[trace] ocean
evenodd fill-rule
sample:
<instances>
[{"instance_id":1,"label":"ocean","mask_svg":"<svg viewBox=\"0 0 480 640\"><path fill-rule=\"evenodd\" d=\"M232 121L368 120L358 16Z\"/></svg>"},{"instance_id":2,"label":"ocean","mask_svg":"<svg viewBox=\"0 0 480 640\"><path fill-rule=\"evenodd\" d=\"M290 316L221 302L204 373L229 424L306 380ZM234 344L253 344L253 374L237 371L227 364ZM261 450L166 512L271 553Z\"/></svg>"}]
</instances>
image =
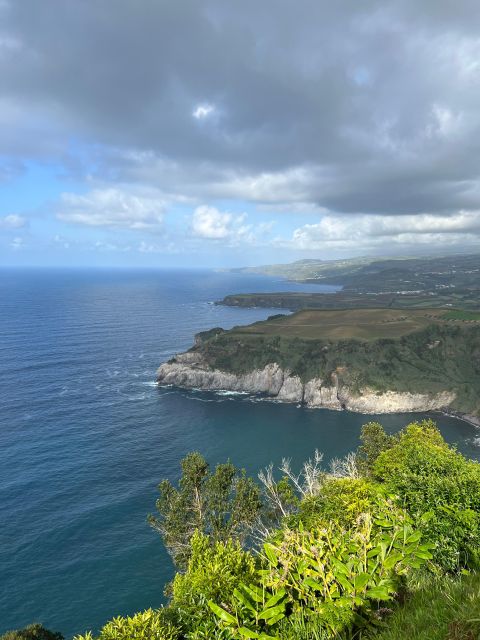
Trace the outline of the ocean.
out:
<instances>
[{"instance_id":1,"label":"ocean","mask_svg":"<svg viewBox=\"0 0 480 640\"><path fill-rule=\"evenodd\" d=\"M216 326L229 327L262 319L279 310L229 308L211 304L229 293L262 291L319 290L315 285L298 285L262 276L213 271L29 270L2 270L0 278L0 633L38 621L69 638L88 629L98 630L108 619L162 603L164 586L174 571L159 537L146 523L147 514L154 511L158 483L162 478L178 479L180 459L190 451L199 450L212 464L229 459L253 474L271 461L276 464L288 456L297 467L318 448L329 458L343 455L356 448L361 425L374 417L323 410L310 410L242 396L160 389L154 384L156 367L163 361L192 345L194 333ZM439 415L435 416L445 437L468 456L480 458L478 430L465 422ZM388 430L394 432L419 415L378 416Z\"/></svg>"}]
</instances>

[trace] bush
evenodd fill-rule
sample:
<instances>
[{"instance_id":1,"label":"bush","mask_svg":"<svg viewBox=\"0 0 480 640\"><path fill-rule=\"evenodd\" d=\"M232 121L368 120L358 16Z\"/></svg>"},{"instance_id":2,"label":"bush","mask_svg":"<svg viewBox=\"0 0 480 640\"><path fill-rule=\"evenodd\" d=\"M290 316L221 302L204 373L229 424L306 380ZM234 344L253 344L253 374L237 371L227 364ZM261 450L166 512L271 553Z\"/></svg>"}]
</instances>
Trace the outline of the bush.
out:
<instances>
[{"instance_id":1,"label":"bush","mask_svg":"<svg viewBox=\"0 0 480 640\"><path fill-rule=\"evenodd\" d=\"M83 635L79 635L75 636L74 640L178 640L180 637L179 629L169 620L169 611L166 609L155 610L149 609L145 611L135 614L131 617L117 617L108 622L102 629L99 635L94 638L90 631Z\"/></svg>"},{"instance_id":2,"label":"bush","mask_svg":"<svg viewBox=\"0 0 480 640\"><path fill-rule=\"evenodd\" d=\"M318 494L306 498L301 502L298 514L293 518L302 522L305 528L317 526L319 521L327 523L332 522L344 528L352 527L362 513L373 513L385 500L385 491L381 484L366 479L336 478L331 478L324 481Z\"/></svg>"},{"instance_id":3,"label":"bush","mask_svg":"<svg viewBox=\"0 0 480 640\"><path fill-rule=\"evenodd\" d=\"M59 633L53 632L46 629L40 624L32 624L21 630L10 631L0 637L0 640L63 640L64 636Z\"/></svg>"},{"instance_id":4,"label":"bush","mask_svg":"<svg viewBox=\"0 0 480 640\"><path fill-rule=\"evenodd\" d=\"M332 637L360 622L367 623L377 602L391 600L400 586L402 577L431 557L428 544L421 544L421 534L415 530L408 516L388 501L384 501L382 509L377 509L374 515L363 514L350 530L342 530L334 523L319 526L309 532L301 526L295 530L287 529L281 532L275 544L266 543L264 547L264 567L260 574L260 580L254 584L240 583L233 592L234 600L231 606L219 606L220 600L208 603L221 622L232 631L234 638L276 638L280 627L287 638L292 630L301 620L307 630L313 626Z\"/></svg>"},{"instance_id":5,"label":"bush","mask_svg":"<svg viewBox=\"0 0 480 640\"><path fill-rule=\"evenodd\" d=\"M251 553L243 550L238 542L231 540L224 542L216 542L213 546L207 536L197 532L193 537L191 543L192 552L185 574L177 573L172 584L172 593L171 606L174 610L185 631L191 631L200 625L205 631L208 627L212 633L216 625L216 619L208 605L208 600L212 600L225 603L231 602L233 592L239 583L244 582L249 583L257 578L255 561Z\"/></svg>"},{"instance_id":6,"label":"bush","mask_svg":"<svg viewBox=\"0 0 480 640\"><path fill-rule=\"evenodd\" d=\"M409 424L400 435L396 444L379 455L373 466L374 477L384 482L387 490L398 495L402 504L414 518L426 512L431 512L432 518L422 527L426 538L435 542L434 559L442 568L453 571L463 567L478 567L480 543L480 464L466 459L453 448L449 447L432 421Z\"/></svg>"}]
</instances>

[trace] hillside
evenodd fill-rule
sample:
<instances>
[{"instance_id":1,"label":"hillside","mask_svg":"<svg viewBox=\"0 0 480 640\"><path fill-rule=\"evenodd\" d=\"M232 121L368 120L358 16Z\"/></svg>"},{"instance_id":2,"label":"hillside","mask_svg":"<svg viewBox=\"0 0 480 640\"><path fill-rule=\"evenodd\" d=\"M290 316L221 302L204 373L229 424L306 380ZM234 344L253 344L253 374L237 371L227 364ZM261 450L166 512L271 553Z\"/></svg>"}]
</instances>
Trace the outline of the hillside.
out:
<instances>
[{"instance_id":1,"label":"hillside","mask_svg":"<svg viewBox=\"0 0 480 640\"><path fill-rule=\"evenodd\" d=\"M402 311L387 309L368 310L304 311L288 316L274 316L266 321L226 331L215 329L198 335L194 348L161 366L158 373L158 382L188 388L225 389L270 395L280 400L336 409L347 409L368 413L441 409L468 415L473 419L480 417L480 316L452 310L447 312L436 309Z\"/></svg>"}]
</instances>

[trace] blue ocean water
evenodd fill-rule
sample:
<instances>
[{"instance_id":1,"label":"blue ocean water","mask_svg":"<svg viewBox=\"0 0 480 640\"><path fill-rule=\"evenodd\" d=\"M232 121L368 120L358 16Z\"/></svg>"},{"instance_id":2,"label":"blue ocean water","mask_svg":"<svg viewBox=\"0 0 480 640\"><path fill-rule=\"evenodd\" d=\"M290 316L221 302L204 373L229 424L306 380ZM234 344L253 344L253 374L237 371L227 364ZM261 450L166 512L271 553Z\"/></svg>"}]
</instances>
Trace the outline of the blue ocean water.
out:
<instances>
[{"instance_id":1,"label":"blue ocean water","mask_svg":"<svg viewBox=\"0 0 480 640\"><path fill-rule=\"evenodd\" d=\"M0 633L38 620L68 637L88 629L97 629L111 616L129 613L162 603L164 583L172 576L172 567L158 536L146 525L146 515L154 509L157 483L163 478L178 479L178 461L190 450L200 450L212 464L229 458L252 474L287 455L298 465L317 448L324 451L327 459L355 449L365 416L321 410L310 410L233 396L155 388L155 368L175 353L191 346L194 333L215 326L227 327L264 318L273 311L226 308L211 303L231 292L298 290L319 290L313 285L297 285L261 276L201 271L9 271L0 272ZM463 422L437 415L444 436L471 457L480 457L476 429ZM389 431L400 429L414 415L379 416Z\"/></svg>"}]
</instances>

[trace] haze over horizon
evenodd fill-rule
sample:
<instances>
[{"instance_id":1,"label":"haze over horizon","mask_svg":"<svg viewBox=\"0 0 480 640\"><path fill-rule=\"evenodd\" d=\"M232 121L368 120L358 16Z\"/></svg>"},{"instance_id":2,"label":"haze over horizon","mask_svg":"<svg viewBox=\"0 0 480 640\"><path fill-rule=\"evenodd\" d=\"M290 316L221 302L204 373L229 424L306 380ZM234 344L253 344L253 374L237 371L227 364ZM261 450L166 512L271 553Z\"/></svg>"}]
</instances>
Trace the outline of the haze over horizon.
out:
<instances>
[{"instance_id":1,"label":"haze over horizon","mask_svg":"<svg viewBox=\"0 0 480 640\"><path fill-rule=\"evenodd\" d=\"M282 0L234 4L213 0L183 0L173 3L125 0L109 3L50 0L0 1L0 265L76 266L242 266L313 258L330 259L367 255L420 255L480 251L480 6L472 0L381 3L377 0L291 3Z\"/></svg>"}]
</instances>

